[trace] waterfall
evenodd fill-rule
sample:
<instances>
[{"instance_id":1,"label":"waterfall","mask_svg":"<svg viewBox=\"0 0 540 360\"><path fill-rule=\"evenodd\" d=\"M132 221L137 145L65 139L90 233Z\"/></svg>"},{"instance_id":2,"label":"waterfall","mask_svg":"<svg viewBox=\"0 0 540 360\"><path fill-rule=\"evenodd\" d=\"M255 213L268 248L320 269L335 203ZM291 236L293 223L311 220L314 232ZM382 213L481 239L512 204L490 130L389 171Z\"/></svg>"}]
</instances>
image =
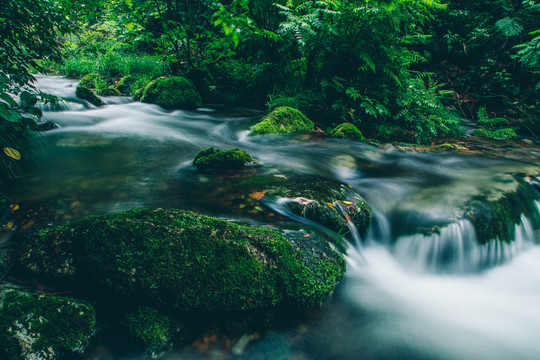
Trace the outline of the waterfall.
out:
<instances>
[{"instance_id":1,"label":"waterfall","mask_svg":"<svg viewBox=\"0 0 540 360\"><path fill-rule=\"evenodd\" d=\"M484 244L478 244L475 228L469 220L460 220L441 229L439 233L428 235L418 234L398 237L393 250L396 257L400 262L417 271L424 271L440 273L468 273L481 271L506 262L511 259L534 242L534 231L528 216L522 215L520 223L515 225L515 240L511 242L506 242L499 239L493 239Z\"/></svg>"}]
</instances>

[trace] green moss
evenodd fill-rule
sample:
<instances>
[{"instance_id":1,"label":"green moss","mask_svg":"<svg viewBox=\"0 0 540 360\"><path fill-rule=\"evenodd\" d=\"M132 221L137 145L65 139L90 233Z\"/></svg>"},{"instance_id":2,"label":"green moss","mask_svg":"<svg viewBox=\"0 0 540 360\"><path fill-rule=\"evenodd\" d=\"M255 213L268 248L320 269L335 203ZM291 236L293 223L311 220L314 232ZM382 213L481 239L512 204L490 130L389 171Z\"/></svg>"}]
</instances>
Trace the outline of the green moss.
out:
<instances>
[{"instance_id":1,"label":"green moss","mask_svg":"<svg viewBox=\"0 0 540 360\"><path fill-rule=\"evenodd\" d=\"M78 85L76 89L76 95L77 97L87 101L96 106L100 106L104 105L104 102L90 89L82 85Z\"/></svg>"},{"instance_id":2,"label":"green moss","mask_svg":"<svg viewBox=\"0 0 540 360\"><path fill-rule=\"evenodd\" d=\"M98 92L102 96L121 96L121 94L119 90L118 90L114 87L108 87Z\"/></svg>"},{"instance_id":3,"label":"green moss","mask_svg":"<svg viewBox=\"0 0 540 360\"><path fill-rule=\"evenodd\" d=\"M494 139L510 140L518 138L513 128L505 128L494 130L487 129L483 128L481 128L474 131L472 135L484 137Z\"/></svg>"},{"instance_id":4,"label":"green moss","mask_svg":"<svg viewBox=\"0 0 540 360\"><path fill-rule=\"evenodd\" d=\"M134 338L136 342L142 345L149 353L154 354L165 349L171 345L171 339L177 329L173 321L167 316L155 309L145 306L143 306L134 311L126 314L125 325L129 334Z\"/></svg>"},{"instance_id":5,"label":"green moss","mask_svg":"<svg viewBox=\"0 0 540 360\"><path fill-rule=\"evenodd\" d=\"M268 134L288 133L309 130L314 130L314 123L299 111L293 108L287 107L277 107L272 111L257 124L252 127L250 132L250 136Z\"/></svg>"},{"instance_id":6,"label":"green moss","mask_svg":"<svg viewBox=\"0 0 540 360\"><path fill-rule=\"evenodd\" d=\"M93 308L88 304L67 298L52 296L41 295L9 289L0 288L0 347L10 359L52 359L68 353L82 351L86 345L89 337L92 333L95 323L95 316Z\"/></svg>"},{"instance_id":7,"label":"green moss","mask_svg":"<svg viewBox=\"0 0 540 360\"><path fill-rule=\"evenodd\" d=\"M156 104L167 109L193 109L202 106L202 101L200 96L190 81L183 77L162 77L164 78L159 78L149 83L142 96L141 101L143 102Z\"/></svg>"},{"instance_id":8,"label":"green moss","mask_svg":"<svg viewBox=\"0 0 540 360\"><path fill-rule=\"evenodd\" d=\"M537 213L534 203L534 199L539 198L531 187L524 183L520 183L515 192L507 193L501 196L497 199L489 199L485 197L477 197L468 202L465 217L472 222L476 230L478 241L481 243L486 243L491 240L497 240L507 242L513 241L515 236L515 225L520 223L522 214L533 216Z\"/></svg>"},{"instance_id":9,"label":"green moss","mask_svg":"<svg viewBox=\"0 0 540 360\"><path fill-rule=\"evenodd\" d=\"M224 151L212 147L201 151L195 155L194 164L198 169L232 169L244 167L247 164L253 162L253 158L245 151L237 148Z\"/></svg>"},{"instance_id":10,"label":"green moss","mask_svg":"<svg viewBox=\"0 0 540 360\"><path fill-rule=\"evenodd\" d=\"M127 75L119 80L114 86L121 94L126 95L131 95L133 85L137 82L138 78L133 75Z\"/></svg>"},{"instance_id":11,"label":"green moss","mask_svg":"<svg viewBox=\"0 0 540 360\"><path fill-rule=\"evenodd\" d=\"M309 307L325 299L343 275L344 269L339 254L327 247L323 252L306 243L293 244L277 232L269 229L243 226L186 211L157 209L153 210L134 210L119 214L88 217L54 229L33 233L18 250L17 258L27 269L50 278L61 279L96 287L98 291L108 291L121 295L184 311L226 311L267 308L280 304ZM310 258L303 258L297 247L313 253Z\"/></svg>"},{"instance_id":12,"label":"green moss","mask_svg":"<svg viewBox=\"0 0 540 360\"><path fill-rule=\"evenodd\" d=\"M102 89L107 87L106 83L100 75L96 73L90 73L81 78L79 85L83 86L89 89Z\"/></svg>"},{"instance_id":13,"label":"green moss","mask_svg":"<svg viewBox=\"0 0 540 360\"><path fill-rule=\"evenodd\" d=\"M361 140L365 140L360 130L354 125L350 123L342 123L337 126L331 131L331 135L334 137L338 137L344 139Z\"/></svg>"}]
</instances>

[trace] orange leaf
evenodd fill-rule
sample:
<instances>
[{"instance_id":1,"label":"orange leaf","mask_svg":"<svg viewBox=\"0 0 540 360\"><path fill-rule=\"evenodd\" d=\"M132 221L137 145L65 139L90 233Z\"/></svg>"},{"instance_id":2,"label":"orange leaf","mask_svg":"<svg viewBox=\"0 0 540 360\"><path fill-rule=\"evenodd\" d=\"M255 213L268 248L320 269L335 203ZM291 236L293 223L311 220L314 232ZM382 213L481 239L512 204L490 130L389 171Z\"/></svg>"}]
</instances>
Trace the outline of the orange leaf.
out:
<instances>
[{"instance_id":1,"label":"orange leaf","mask_svg":"<svg viewBox=\"0 0 540 360\"><path fill-rule=\"evenodd\" d=\"M263 191L259 192L254 192L249 195L250 197L251 198L255 200L259 200L269 191Z\"/></svg>"},{"instance_id":2,"label":"orange leaf","mask_svg":"<svg viewBox=\"0 0 540 360\"><path fill-rule=\"evenodd\" d=\"M287 179L287 177L283 175L279 174L274 174L273 176L275 177Z\"/></svg>"}]
</instances>

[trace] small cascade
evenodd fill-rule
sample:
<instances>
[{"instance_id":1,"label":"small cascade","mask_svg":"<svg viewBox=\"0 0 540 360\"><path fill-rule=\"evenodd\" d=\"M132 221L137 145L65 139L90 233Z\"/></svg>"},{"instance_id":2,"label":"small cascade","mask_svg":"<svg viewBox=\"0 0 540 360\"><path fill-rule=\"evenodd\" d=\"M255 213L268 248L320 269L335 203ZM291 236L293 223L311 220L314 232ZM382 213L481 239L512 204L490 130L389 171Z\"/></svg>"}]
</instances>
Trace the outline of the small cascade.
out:
<instances>
[{"instance_id":1,"label":"small cascade","mask_svg":"<svg viewBox=\"0 0 540 360\"><path fill-rule=\"evenodd\" d=\"M351 237L351 242L359 251L362 247L362 240L358 231L358 230L354 224L350 219L350 217L346 210L338 201L334 201L333 204L334 206L345 221Z\"/></svg>"},{"instance_id":2,"label":"small cascade","mask_svg":"<svg viewBox=\"0 0 540 360\"><path fill-rule=\"evenodd\" d=\"M515 225L515 240L511 242L506 242L495 239L483 244L478 244L475 228L469 220L460 220L441 229L439 233L435 233L428 235L418 234L399 237L394 247L394 253L397 259L409 268L419 271L425 271L439 273L475 273L505 263L514 257L528 246L534 243L534 231L530 221L526 216L522 214L520 223Z\"/></svg>"}]
</instances>

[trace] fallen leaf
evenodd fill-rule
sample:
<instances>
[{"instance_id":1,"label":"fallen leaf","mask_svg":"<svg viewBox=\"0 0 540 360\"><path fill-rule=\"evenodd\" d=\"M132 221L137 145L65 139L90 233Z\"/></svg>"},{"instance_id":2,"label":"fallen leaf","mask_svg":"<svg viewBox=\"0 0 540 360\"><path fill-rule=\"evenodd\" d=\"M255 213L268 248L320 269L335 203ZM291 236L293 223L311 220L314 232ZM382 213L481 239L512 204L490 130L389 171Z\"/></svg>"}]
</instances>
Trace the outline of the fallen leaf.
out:
<instances>
[{"instance_id":1,"label":"fallen leaf","mask_svg":"<svg viewBox=\"0 0 540 360\"><path fill-rule=\"evenodd\" d=\"M274 174L273 176L275 177L287 179L287 177L283 175L279 174Z\"/></svg>"},{"instance_id":2,"label":"fallen leaf","mask_svg":"<svg viewBox=\"0 0 540 360\"><path fill-rule=\"evenodd\" d=\"M12 212L14 212L18 210L19 209L19 205L16 204L12 206L11 211Z\"/></svg>"},{"instance_id":3,"label":"fallen leaf","mask_svg":"<svg viewBox=\"0 0 540 360\"><path fill-rule=\"evenodd\" d=\"M326 202L328 203L326 203L329 207L334 208L335 207L333 203Z\"/></svg>"},{"instance_id":4,"label":"fallen leaf","mask_svg":"<svg viewBox=\"0 0 540 360\"><path fill-rule=\"evenodd\" d=\"M346 205L352 205L354 204L350 201L344 201L342 202Z\"/></svg>"},{"instance_id":5,"label":"fallen leaf","mask_svg":"<svg viewBox=\"0 0 540 360\"><path fill-rule=\"evenodd\" d=\"M252 199L256 200L260 200L268 191L262 191L260 192L254 192L249 195Z\"/></svg>"},{"instance_id":6,"label":"fallen leaf","mask_svg":"<svg viewBox=\"0 0 540 360\"><path fill-rule=\"evenodd\" d=\"M20 160L21 159L21 155L20 152L15 149L7 147L6 146L3 150L6 155L16 160Z\"/></svg>"},{"instance_id":7,"label":"fallen leaf","mask_svg":"<svg viewBox=\"0 0 540 360\"><path fill-rule=\"evenodd\" d=\"M302 237L308 238L306 237L310 237L310 234L307 234Z\"/></svg>"}]
</instances>

